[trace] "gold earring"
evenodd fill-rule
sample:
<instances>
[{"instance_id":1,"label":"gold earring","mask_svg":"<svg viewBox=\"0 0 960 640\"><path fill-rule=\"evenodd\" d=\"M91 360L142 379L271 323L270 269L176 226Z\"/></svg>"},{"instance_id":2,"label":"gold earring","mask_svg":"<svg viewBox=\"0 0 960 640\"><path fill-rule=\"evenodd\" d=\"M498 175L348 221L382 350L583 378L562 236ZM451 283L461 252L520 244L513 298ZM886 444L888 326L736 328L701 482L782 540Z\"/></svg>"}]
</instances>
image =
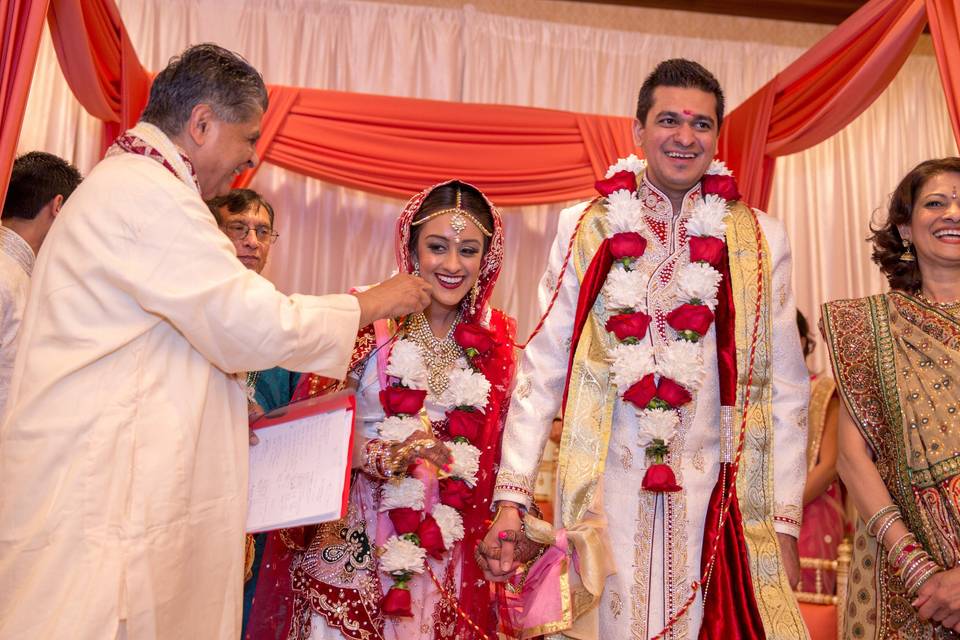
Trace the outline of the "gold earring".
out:
<instances>
[{"instance_id":1,"label":"gold earring","mask_svg":"<svg viewBox=\"0 0 960 640\"><path fill-rule=\"evenodd\" d=\"M479 292L479 278L474 284L471 289L470 296L470 309L471 313L476 313L476 304Z\"/></svg>"},{"instance_id":2,"label":"gold earring","mask_svg":"<svg viewBox=\"0 0 960 640\"><path fill-rule=\"evenodd\" d=\"M912 242L908 239L904 238L902 242L903 244L904 250L900 257L900 262L915 262L916 260L912 248Z\"/></svg>"}]
</instances>

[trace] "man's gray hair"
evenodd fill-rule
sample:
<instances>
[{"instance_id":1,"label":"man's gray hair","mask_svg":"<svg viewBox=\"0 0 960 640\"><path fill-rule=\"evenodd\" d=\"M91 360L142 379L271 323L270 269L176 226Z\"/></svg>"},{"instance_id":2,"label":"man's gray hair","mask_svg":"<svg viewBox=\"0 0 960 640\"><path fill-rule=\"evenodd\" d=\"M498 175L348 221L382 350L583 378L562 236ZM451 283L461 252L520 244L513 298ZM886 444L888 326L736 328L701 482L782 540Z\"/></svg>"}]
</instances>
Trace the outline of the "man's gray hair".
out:
<instances>
[{"instance_id":1,"label":"man's gray hair","mask_svg":"<svg viewBox=\"0 0 960 640\"><path fill-rule=\"evenodd\" d=\"M171 59L167 66L156 76L151 87L148 103L140 120L153 124L169 135L176 135L181 132L195 106L202 103L210 106L220 119L230 122L242 122L253 116L258 108L266 111L268 102L267 91L261 74L242 57L215 44L206 43L189 47L180 55Z\"/></svg>"}]
</instances>

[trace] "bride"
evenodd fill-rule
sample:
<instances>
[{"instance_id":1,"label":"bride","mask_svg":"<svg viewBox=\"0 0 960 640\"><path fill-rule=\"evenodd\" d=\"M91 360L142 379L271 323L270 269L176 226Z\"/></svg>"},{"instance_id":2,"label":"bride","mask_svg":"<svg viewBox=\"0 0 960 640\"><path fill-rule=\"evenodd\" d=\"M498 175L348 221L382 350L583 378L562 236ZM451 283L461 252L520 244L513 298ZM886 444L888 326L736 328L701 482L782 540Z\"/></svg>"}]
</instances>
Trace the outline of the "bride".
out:
<instances>
[{"instance_id":1,"label":"bride","mask_svg":"<svg viewBox=\"0 0 960 640\"><path fill-rule=\"evenodd\" d=\"M515 321L488 305L503 258L503 231L499 213L476 187L456 180L430 187L410 200L396 223L396 251L399 270L422 276L432 287L432 302L423 313L366 327L358 337L348 379L358 398L352 484L347 518L309 530L282 531L276 536L286 548L274 556L274 574L260 579L248 638L447 639L496 638L494 603L473 554L488 519L504 414L514 371ZM306 375L294 393L294 401L314 395L327 381Z\"/></svg>"}]
</instances>

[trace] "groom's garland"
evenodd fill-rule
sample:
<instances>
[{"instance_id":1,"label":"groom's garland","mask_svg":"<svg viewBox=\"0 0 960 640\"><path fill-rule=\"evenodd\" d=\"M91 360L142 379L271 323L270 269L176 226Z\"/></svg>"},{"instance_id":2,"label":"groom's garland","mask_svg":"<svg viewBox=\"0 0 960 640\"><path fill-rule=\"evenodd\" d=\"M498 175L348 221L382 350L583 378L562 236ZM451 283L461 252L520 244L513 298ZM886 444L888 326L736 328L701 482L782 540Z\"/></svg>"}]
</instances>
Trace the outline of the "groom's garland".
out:
<instances>
[{"instance_id":1,"label":"groom's garland","mask_svg":"<svg viewBox=\"0 0 960 640\"><path fill-rule=\"evenodd\" d=\"M638 177L646 164L632 155L611 166L605 179L595 184L604 198L610 250L614 261L605 281L602 293L608 317L604 327L616 337L617 344L609 353L612 377L621 398L636 407L639 441L653 462L647 469L642 484L643 489L658 492L679 491L674 472L664 461L680 421L680 410L690 403L701 385L704 375L702 339L713 322L722 275L716 268L725 257L725 234L729 203L740 197L731 173L720 161L713 161L702 181L702 197L697 200L687 225L689 260L678 272L680 304L665 316L666 324L674 330L677 339L664 345L655 346L646 337L652 319L646 308L647 275L637 268L647 246L642 203L638 194Z\"/></svg>"},{"instance_id":2,"label":"groom's garland","mask_svg":"<svg viewBox=\"0 0 960 640\"><path fill-rule=\"evenodd\" d=\"M402 475L384 484L379 511L387 513L396 531L380 549L380 570L392 576L394 583L381 602L384 615L411 616L411 600L408 583L412 576L428 570L426 555L440 559L465 535L462 513L471 500L479 469L480 450L474 445L484 429L491 384L480 368L481 360L490 355L495 346L494 334L478 324L459 324L454 331L454 339L464 354L448 373L449 385L439 396L431 396L431 402L446 408L448 442L452 462L439 484L439 501L427 512L426 484L420 477L432 477L434 470L428 465L415 463ZM402 443L415 432L425 430L429 421L422 409L428 393L428 372L420 346L405 337L393 345L385 372L396 382L380 392L380 400L387 417L377 425L381 440L391 445Z\"/></svg>"}]
</instances>

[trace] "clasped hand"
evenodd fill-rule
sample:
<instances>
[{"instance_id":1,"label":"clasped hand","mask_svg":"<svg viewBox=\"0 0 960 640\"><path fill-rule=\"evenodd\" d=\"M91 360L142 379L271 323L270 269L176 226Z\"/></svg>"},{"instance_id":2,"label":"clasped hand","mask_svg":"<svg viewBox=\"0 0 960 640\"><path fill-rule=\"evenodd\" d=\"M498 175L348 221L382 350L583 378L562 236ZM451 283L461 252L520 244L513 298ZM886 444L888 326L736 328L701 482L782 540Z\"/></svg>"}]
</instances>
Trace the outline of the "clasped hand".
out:
<instances>
[{"instance_id":1,"label":"clasped hand","mask_svg":"<svg viewBox=\"0 0 960 640\"><path fill-rule=\"evenodd\" d=\"M922 620L932 620L945 628L960 632L960 568L955 568L948 570L942 571L934 575L922 585L912 605L917 609L918 615Z\"/></svg>"},{"instance_id":2,"label":"clasped hand","mask_svg":"<svg viewBox=\"0 0 960 640\"><path fill-rule=\"evenodd\" d=\"M489 582L507 582L520 566L534 558L540 550L541 546L524 535L520 509L513 503L502 503L492 525L483 540L479 542L475 551L475 559Z\"/></svg>"}]
</instances>

